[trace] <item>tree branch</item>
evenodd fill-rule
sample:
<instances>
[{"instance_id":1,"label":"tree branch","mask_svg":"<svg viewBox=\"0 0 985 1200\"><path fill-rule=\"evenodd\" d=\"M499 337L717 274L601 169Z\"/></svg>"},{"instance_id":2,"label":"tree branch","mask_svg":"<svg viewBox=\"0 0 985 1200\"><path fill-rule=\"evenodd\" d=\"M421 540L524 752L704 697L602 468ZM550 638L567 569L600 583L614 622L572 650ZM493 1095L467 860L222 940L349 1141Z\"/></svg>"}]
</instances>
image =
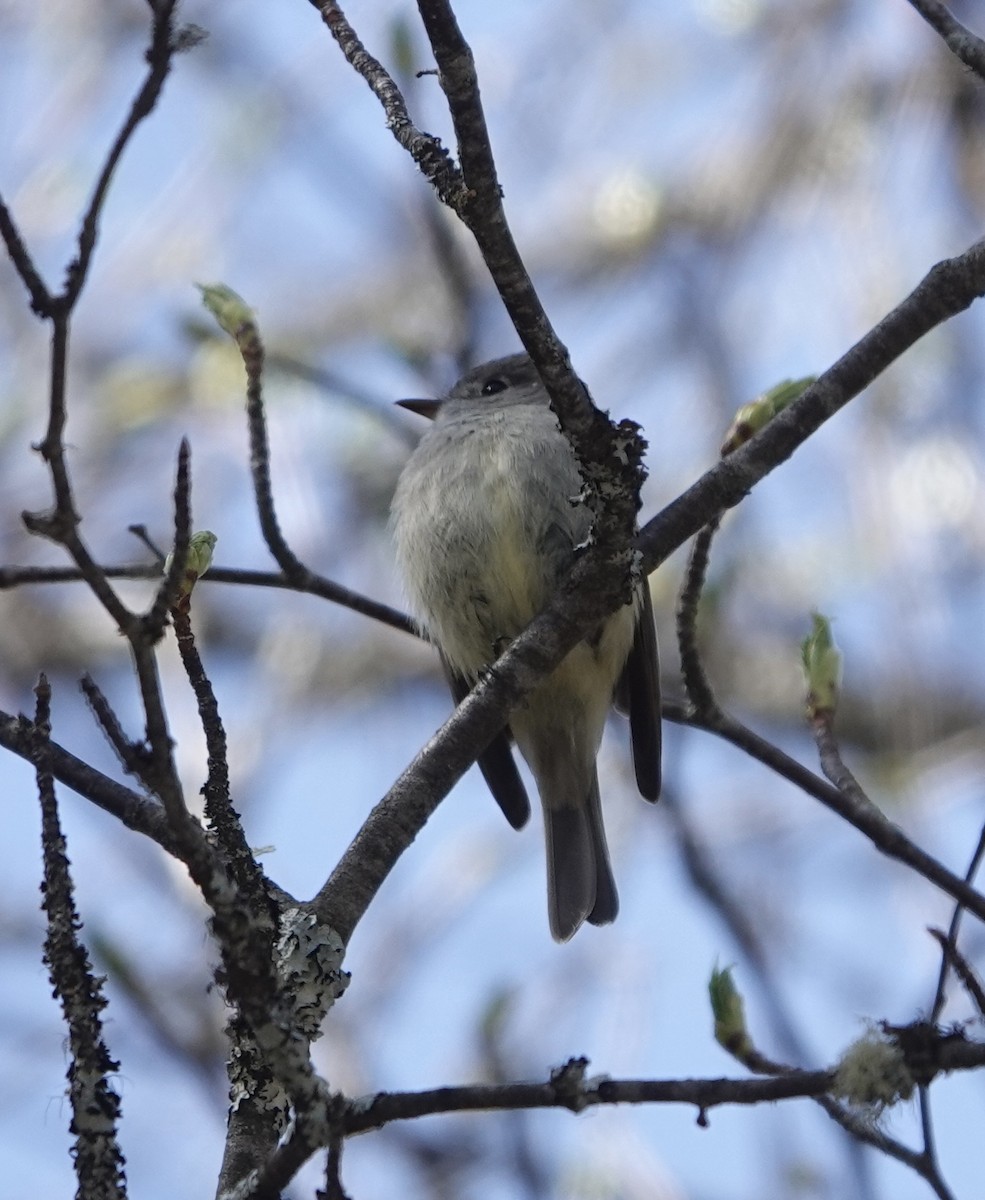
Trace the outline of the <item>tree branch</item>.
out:
<instances>
[{"instance_id":1,"label":"tree branch","mask_svg":"<svg viewBox=\"0 0 985 1200\"><path fill-rule=\"evenodd\" d=\"M940 0L909 0L910 4L941 37L950 51L967 66L981 79L985 80L985 40L975 35L956 20Z\"/></svg>"}]
</instances>

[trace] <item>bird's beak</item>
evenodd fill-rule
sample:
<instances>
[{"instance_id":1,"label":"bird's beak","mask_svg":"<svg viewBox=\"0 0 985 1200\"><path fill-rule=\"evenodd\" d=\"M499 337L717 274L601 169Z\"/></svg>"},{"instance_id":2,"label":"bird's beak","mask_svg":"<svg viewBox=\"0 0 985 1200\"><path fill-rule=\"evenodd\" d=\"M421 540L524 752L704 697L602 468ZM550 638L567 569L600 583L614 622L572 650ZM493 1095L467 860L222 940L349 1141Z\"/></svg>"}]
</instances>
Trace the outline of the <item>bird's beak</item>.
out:
<instances>
[{"instance_id":1,"label":"bird's beak","mask_svg":"<svg viewBox=\"0 0 985 1200\"><path fill-rule=\"evenodd\" d=\"M394 402L399 406L431 420L435 418L441 406L442 401L437 399L418 399L401 399Z\"/></svg>"}]
</instances>

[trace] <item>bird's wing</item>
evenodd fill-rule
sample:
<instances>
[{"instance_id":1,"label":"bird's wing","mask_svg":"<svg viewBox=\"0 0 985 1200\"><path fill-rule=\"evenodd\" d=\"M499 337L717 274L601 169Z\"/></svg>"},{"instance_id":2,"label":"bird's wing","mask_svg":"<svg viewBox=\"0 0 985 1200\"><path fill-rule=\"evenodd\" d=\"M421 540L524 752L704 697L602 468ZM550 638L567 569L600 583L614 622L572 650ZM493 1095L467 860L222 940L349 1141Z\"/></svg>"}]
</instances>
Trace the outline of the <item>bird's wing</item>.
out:
<instances>
[{"instance_id":1,"label":"bird's wing","mask_svg":"<svg viewBox=\"0 0 985 1200\"><path fill-rule=\"evenodd\" d=\"M516 829L523 828L530 816L530 803L512 754L508 726L500 731L478 759L479 768L494 798L509 822ZM442 655L442 665L456 705L462 701L471 689L468 681L454 671Z\"/></svg>"},{"instance_id":2,"label":"bird's wing","mask_svg":"<svg viewBox=\"0 0 985 1200\"><path fill-rule=\"evenodd\" d=\"M628 709L635 771L639 791L644 798L655 802L659 797L661 785L661 706L658 649L649 588L645 581L640 589L639 611L631 650L616 690L617 707Z\"/></svg>"}]
</instances>

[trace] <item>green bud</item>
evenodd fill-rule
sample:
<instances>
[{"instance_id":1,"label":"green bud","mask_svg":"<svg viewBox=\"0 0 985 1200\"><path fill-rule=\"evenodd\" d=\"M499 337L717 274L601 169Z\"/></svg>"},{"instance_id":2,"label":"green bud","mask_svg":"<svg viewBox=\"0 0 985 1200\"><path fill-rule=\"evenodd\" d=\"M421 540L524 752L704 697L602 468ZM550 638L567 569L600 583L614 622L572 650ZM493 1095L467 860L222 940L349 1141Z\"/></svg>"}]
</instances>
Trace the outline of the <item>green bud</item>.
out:
<instances>
[{"instance_id":1,"label":"green bud","mask_svg":"<svg viewBox=\"0 0 985 1200\"><path fill-rule=\"evenodd\" d=\"M236 340L244 326L255 324L255 313L236 292L224 284L197 285L202 295L203 303L222 329Z\"/></svg>"},{"instance_id":2,"label":"green bud","mask_svg":"<svg viewBox=\"0 0 985 1200\"><path fill-rule=\"evenodd\" d=\"M714 1033L717 1042L733 1056L742 1059L753 1047L746 1028L743 999L732 978L732 967L721 969L714 968L709 983L709 994L714 1021Z\"/></svg>"},{"instance_id":3,"label":"green bud","mask_svg":"<svg viewBox=\"0 0 985 1200\"><path fill-rule=\"evenodd\" d=\"M830 620L815 611L812 615L812 631L801 644L802 663L808 690L807 705L812 719L822 713L833 715L836 710L842 674L842 656L832 637Z\"/></svg>"},{"instance_id":4,"label":"green bud","mask_svg":"<svg viewBox=\"0 0 985 1200\"><path fill-rule=\"evenodd\" d=\"M185 567L179 588L179 597L183 598L189 596L197 580L206 573L212 562L214 548L217 542L217 536L209 530L195 532L190 539L185 563ZM164 574L167 575L173 562L173 552L167 556L164 567Z\"/></svg>"},{"instance_id":5,"label":"green bud","mask_svg":"<svg viewBox=\"0 0 985 1200\"><path fill-rule=\"evenodd\" d=\"M727 433L721 449L722 456L729 454L749 440L780 412L795 400L815 382L817 376L809 376L794 380L784 380L738 409Z\"/></svg>"}]
</instances>

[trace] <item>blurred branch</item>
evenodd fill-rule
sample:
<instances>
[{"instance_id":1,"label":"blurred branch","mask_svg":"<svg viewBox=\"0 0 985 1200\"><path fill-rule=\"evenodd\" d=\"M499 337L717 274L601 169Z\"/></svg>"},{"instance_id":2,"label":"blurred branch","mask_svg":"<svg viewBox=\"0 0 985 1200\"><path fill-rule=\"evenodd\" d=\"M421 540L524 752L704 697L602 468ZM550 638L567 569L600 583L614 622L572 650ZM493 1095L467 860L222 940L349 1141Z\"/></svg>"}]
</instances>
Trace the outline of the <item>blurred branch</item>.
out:
<instances>
[{"instance_id":1,"label":"blurred branch","mask_svg":"<svg viewBox=\"0 0 985 1200\"><path fill-rule=\"evenodd\" d=\"M673 830L681 858L692 886L718 917L728 931L758 983L763 1003L770 1015L774 1028L790 1054L801 1061L809 1061L809 1052L782 1000L780 986L768 958L764 944L754 919L748 915L722 872L717 869L714 859L707 849L672 788L665 788L660 800Z\"/></svg>"},{"instance_id":2,"label":"blurred branch","mask_svg":"<svg viewBox=\"0 0 985 1200\"><path fill-rule=\"evenodd\" d=\"M954 970L977 1010L980 1017L985 1019L985 989L968 962L956 949L953 927L946 937L941 930L929 927L928 932L938 941L943 953L942 977L946 978L947 966ZM943 989L940 984L934 1010L939 1011ZM930 1019L935 1020L936 1016Z\"/></svg>"},{"instance_id":3,"label":"blurred branch","mask_svg":"<svg viewBox=\"0 0 985 1200\"><path fill-rule=\"evenodd\" d=\"M935 1161L927 1156L926 1152L917 1151L887 1134L872 1122L860 1117L830 1096L816 1098L817 1102L827 1115L859 1142L891 1157L911 1169L925 1180L940 1200L955 1200L940 1175Z\"/></svg>"},{"instance_id":4,"label":"blurred branch","mask_svg":"<svg viewBox=\"0 0 985 1200\"><path fill-rule=\"evenodd\" d=\"M129 739L126 735L119 718L103 693L91 676L85 673L80 680L80 687L92 713L117 756L125 772L141 777L146 747Z\"/></svg>"},{"instance_id":5,"label":"blurred branch","mask_svg":"<svg viewBox=\"0 0 985 1200\"><path fill-rule=\"evenodd\" d=\"M379 397L331 371L281 351L267 351L265 358L268 371L276 371L309 384L330 396L338 398L359 412L371 418L407 446L413 447L419 438L404 421L396 408Z\"/></svg>"},{"instance_id":6,"label":"blurred branch","mask_svg":"<svg viewBox=\"0 0 985 1200\"><path fill-rule=\"evenodd\" d=\"M967 66L981 79L985 80L985 41L959 23L940 0L909 0L910 4L941 37L951 52Z\"/></svg>"}]
</instances>

